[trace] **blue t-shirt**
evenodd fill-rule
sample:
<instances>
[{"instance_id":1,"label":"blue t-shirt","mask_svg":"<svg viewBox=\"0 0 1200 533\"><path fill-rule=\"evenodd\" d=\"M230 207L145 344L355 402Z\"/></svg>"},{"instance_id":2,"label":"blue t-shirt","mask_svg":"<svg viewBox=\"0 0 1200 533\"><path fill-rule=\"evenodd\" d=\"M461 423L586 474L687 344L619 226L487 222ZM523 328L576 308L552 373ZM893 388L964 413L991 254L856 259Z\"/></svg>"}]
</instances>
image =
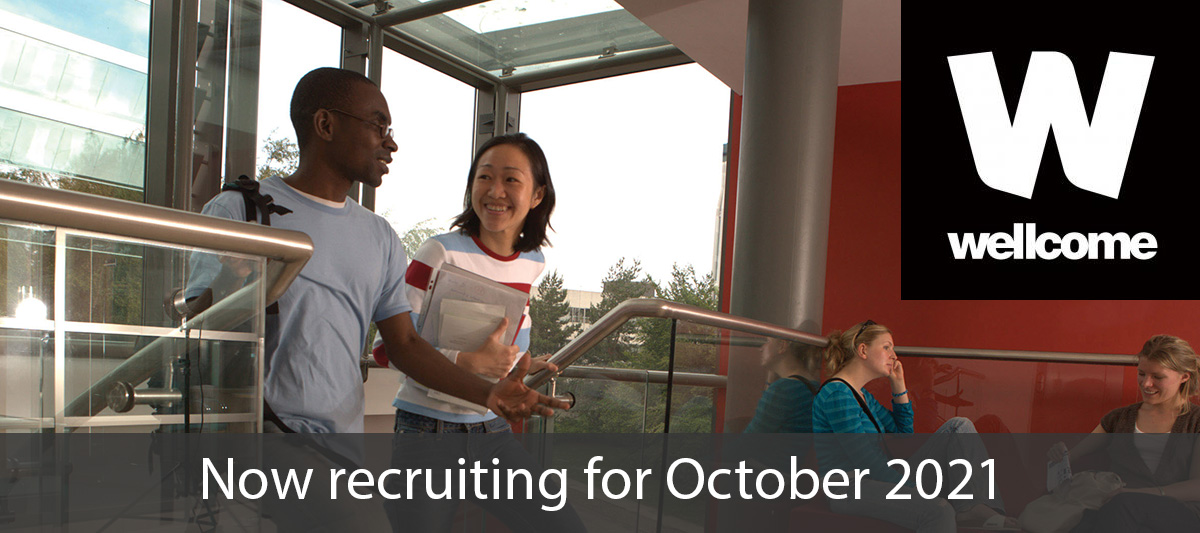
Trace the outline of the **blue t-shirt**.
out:
<instances>
[{"instance_id":1,"label":"blue t-shirt","mask_svg":"<svg viewBox=\"0 0 1200 533\"><path fill-rule=\"evenodd\" d=\"M292 429L299 432L362 432L365 401L359 360L370 324L411 310L403 285L407 260L402 243L386 220L348 199L343 207L331 207L307 198L275 176L260 182L260 192L273 197L276 204L292 209L292 214L271 216L272 227L304 232L313 240L314 254L279 301L279 314L266 316L264 397L275 413ZM233 191L220 194L204 207L204 215L245 221L243 194ZM196 253L190 258L190 287L207 287L221 267L213 254Z\"/></svg>"}]
</instances>

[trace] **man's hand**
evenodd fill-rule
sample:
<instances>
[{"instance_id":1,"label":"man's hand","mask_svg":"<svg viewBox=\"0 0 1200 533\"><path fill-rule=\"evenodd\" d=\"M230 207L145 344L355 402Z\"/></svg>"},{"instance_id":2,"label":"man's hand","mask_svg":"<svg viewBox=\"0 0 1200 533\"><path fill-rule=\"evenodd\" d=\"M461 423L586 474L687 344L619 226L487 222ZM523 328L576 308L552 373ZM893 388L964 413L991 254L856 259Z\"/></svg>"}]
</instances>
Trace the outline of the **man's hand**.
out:
<instances>
[{"instance_id":1,"label":"man's hand","mask_svg":"<svg viewBox=\"0 0 1200 533\"><path fill-rule=\"evenodd\" d=\"M555 408L565 410L569 408L567 402L553 399L525 386L523 380L531 365L531 357L526 353L519 361L516 367L506 377L495 384L490 391L487 400L487 407L500 416L512 422L527 418L532 415L552 416Z\"/></svg>"},{"instance_id":2,"label":"man's hand","mask_svg":"<svg viewBox=\"0 0 1200 533\"><path fill-rule=\"evenodd\" d=\"M502 344L501 342L508 324L508 318L502 318L497 328L488 336L483 345L473 352L460 352L456 361L463 369L472 373L496 379L504 378L512 370L519 353L516 346Z\"/></svg>"}]
</instances>

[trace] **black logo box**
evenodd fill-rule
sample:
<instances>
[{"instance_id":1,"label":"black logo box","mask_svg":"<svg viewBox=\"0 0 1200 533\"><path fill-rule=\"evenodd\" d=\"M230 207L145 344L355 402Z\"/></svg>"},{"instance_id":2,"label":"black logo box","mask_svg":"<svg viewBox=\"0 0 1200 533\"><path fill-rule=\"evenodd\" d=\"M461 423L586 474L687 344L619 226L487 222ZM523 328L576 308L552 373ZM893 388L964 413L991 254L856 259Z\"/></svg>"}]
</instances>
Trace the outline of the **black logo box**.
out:
<instances>
[{"instance_id":1,"label":"black logo box","mask_svg":"<svg viewBox=\"0 0 1200 533\"><path fill-rule=\"evenodd\" d=\"M1190 126L1196 115L1191 77L1198 48L1189 38L1195 30L1185 27L1190 17L1163 12L1133 13L1091 3L912 3L904 6L902 129L901 267L903 299L1193 299L1200 295L1200 284L1188 283L1195 228L1193 212L1200 181L1193 177L1194 135ZM1066 54L1074 65L1086 111L1091 118L1110 52L1151 55L1154 62L1118 200L1077 188L1064 175L1053 130L1049 133L1031 200L993 189L981 182L973 160L947 57L982 52L992 52L1011 119L1015 112L1032 51L1052 51ZM1014 223L1035 223L1039 233L1150 233L1157 238L1158 252L1151 260L1037 260L953 259L948 233L1012 233Z\"/></svg>"}]
</instances>

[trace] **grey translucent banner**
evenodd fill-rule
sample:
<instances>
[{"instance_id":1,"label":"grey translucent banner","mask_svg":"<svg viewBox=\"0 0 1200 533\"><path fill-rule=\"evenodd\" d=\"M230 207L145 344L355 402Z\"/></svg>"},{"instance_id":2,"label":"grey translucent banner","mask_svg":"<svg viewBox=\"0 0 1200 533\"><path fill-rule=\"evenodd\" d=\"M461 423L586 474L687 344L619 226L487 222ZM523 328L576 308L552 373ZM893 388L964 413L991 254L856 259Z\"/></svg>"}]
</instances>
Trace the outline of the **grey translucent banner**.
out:
<instances>
[{"instance_id":1,"label":"grey translucent banner","mask_svg":"<svg viewBox=\"0 0 1200 533\"><path fill-rule=\"evenodd\" d=\"M1018 517L1028 531L1088 531L1147 516L1183 531L1200 526L1200 492L1192 473L1198 445L1194 435L1095 435L1028 435L967 433L927 435L680 435L621 435L401 434L397 435L7 434L0 437L5 469L0 474L0 529L94 531L432 531L482 528L491 531L874 531L900 528L939 531L966 525L1011 525ZM1050 462L1064 449L1072 450L1063 464Z\"/></svg>"}]
</instances>

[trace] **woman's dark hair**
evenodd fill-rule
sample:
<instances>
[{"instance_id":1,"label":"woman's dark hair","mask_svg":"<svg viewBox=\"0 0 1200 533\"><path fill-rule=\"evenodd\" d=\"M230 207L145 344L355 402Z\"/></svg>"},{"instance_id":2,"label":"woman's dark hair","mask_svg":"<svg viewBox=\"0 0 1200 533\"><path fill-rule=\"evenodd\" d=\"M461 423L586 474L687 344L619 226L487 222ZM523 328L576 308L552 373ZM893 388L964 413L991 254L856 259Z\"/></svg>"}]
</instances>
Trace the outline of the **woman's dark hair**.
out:
<instances>
[{"instance_id":1,"label":"woman's dark hair","mask_svg":"<svg viewBox=\"0 0 1200 533\"><path fill-rule=\"evenodd\" d=\"M547 234L547 229L552 227L549 221L555 206L555 192L544 153L538 144L524 133L517 133L493 137L484 143L476 153L470 166L464 200L464 209L451 224L452 228L459 227L462 232L473 237L479 237L481 221L472 206L472 188L480 159L491 148L502 145L512 145L518 147L529 159L533 176L535 191L538 186L544 190L541 202L527 213L522 230L513 249L518 252L530 252L550 243Z\"/></svg>"}]
</instances>

